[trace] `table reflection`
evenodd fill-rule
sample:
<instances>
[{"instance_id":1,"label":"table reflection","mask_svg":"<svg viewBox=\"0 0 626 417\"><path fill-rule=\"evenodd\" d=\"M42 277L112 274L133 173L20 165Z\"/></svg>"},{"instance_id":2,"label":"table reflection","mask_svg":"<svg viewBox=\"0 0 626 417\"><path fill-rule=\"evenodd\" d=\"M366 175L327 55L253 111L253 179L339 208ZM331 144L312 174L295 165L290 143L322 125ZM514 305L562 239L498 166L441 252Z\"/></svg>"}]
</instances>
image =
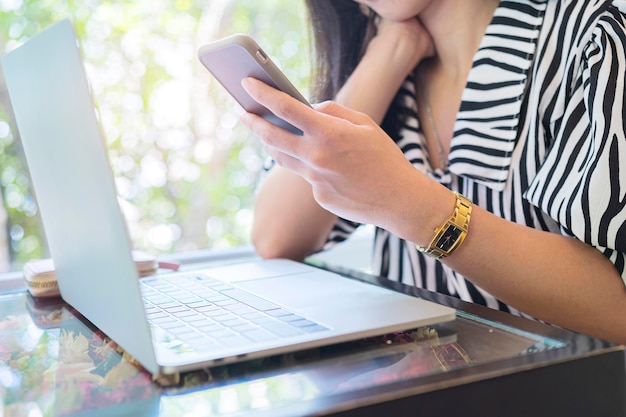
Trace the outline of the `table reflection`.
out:
<instances>
[{"instance_id":1,"label":"table reflection","mask_svg":"<svg viewBox=\"0 0 626 417\"><path fill-rule=\"evenodd\" d=\"M462 316L451 322L393 334L218 367L166 378L152 376L140 367L113 342L92 326L78 313L59 299L37 300L24 292L0 296L0 396L3 400L3 416L65 416L97 409L109 415L158 415L162 416L243 414L272 409L272 415L280 415L280 409L291 410L330 396L364 390L427 375L445 372L500 357L509 357L540 349L559 348L559 342L549 342L478 323Z\"/></svg>"}]
</instances>

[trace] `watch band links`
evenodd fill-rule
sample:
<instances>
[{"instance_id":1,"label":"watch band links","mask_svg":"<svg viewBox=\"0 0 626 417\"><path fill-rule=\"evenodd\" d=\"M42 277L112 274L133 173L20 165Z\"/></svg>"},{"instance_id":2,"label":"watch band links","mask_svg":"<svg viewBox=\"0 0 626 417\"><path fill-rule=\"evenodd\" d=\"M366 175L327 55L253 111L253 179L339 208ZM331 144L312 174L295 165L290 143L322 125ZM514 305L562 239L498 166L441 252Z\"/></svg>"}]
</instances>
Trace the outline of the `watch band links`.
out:
<instances>
[{"instance_id":1,"label":"watch band links","mask_svg":"<svg viewBox=\"0 0 626 417\"><path fill-rule=\"evenodd\" d=\"M458 193L454 192L456 199L454 211L441 225L435 229L433 237L427 247L423 247L416 245L417 250L436 259L440 259L453 253L462 243L467 235L472 208L472 204L470 200Z\"/></svg>"}]
</instances>

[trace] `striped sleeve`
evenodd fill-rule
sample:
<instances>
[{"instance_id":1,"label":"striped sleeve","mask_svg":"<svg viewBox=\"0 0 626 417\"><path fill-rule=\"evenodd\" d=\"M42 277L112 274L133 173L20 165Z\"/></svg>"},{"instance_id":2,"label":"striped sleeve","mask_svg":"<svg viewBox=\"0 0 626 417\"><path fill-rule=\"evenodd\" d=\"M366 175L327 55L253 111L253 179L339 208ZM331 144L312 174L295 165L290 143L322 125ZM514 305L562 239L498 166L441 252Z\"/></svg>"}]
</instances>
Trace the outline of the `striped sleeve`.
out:
<instances>
[{"instance_id":1,"label":"striped sleeve","mask_svg":"<svg viewBox=\"0 0 626 417\"><path fill-rule=\"evenodd\" d=\"M344 218L339 218L332 229L322 249L323 250L327 250L331 248L337 244L342 242L349 238L352 234L361 224L353 222L343 219Z\"/></svg>"},{"instance_id":2,"label":"striped sleeve","mask_svg":"<svg viewBox=\"0 0 626 417\"><path fill-rule=\"evenodd\" d=\"M583 51L578 68L569 68L577 74L571 87L571 94L562 119L551 127L554 140L546 158L526 193L527 200L548 214L560 224L564 232L595 247L604 253L616 266L626 284L626 164L626 78L626 19L617 9L613 8L606 12L598 21Z\"/></svg>"}]
</instances>

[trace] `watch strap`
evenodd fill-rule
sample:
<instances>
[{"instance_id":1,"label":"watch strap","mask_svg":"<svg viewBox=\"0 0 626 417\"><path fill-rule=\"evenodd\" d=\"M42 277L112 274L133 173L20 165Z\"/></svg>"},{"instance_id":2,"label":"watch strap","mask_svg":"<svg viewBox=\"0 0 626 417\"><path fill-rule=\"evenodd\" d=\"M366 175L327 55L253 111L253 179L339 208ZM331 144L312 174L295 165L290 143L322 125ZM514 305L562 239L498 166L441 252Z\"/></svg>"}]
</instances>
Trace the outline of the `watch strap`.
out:
<instances>
[{"instance_id":1,"label":"watch strap","mask_svg":"<svg viewBox=\"0 0 626 417\"><path fill-rule=\"evenodd\" d=\"M435 229L433 237L427 247L423 247L416 245L417 250L436 259L440 259L453 253L463 242L468 232L469 225L472 208L472 204L470 200L457 192L454 192L456 199L454 211L441 225Z\"/></svg>"}]
</instances>

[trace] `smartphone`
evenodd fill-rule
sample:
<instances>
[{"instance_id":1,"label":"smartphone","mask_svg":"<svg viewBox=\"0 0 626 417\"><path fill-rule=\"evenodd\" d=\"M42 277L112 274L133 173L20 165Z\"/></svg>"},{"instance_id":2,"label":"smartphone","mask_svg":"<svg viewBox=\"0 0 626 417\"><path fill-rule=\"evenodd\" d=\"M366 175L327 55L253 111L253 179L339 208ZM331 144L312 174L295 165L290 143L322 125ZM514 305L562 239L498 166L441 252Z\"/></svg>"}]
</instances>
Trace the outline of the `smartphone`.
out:
<instances>
[{"instance_id":1,"label":"smartphone","mask_svg":"<svg viewBox=\"0 0 626 417\"><path fill-rule=\"evenodd\" d=\"M198 51L199 60L246 111L259 115L270 122L297 134L303 134L300 130L272 113L269 109L259 104L248 95L241 85L241 79L248 77L254 77L310 106L308 102L299 92L251 36L244 34L235 34L209 43L201 47Z\"/></svg>"}]
</instances>

